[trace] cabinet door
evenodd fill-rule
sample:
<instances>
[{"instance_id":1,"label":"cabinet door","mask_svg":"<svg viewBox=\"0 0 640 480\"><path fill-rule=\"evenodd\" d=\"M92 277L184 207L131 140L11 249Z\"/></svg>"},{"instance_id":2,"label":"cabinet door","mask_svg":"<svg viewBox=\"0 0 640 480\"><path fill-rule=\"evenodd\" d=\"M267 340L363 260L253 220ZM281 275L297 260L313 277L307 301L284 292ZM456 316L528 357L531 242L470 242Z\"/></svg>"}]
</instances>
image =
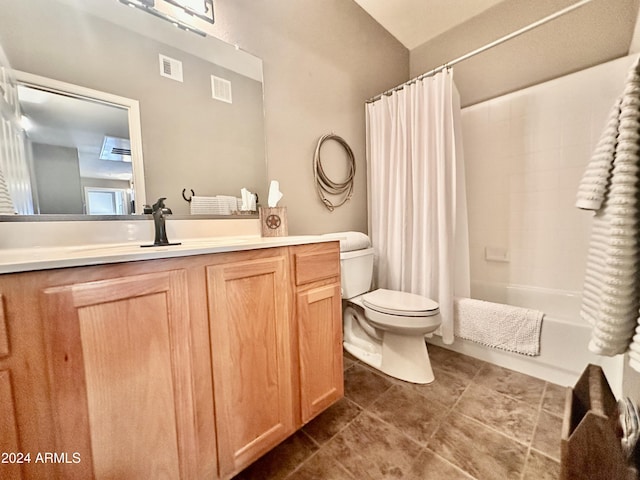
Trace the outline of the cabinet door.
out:
<instances>
[{"instance_id":1,"label":"cabinet door","mask_svg":"<svg viewBox=\"0 0 640 480\"><path fill-rule=\"evenodd\" d=\"M5 312L3 299L3 295L0 293L0 454L4 454L14 452L21 452L18 441L18 431L15 413L15 400L11 383L10 370L2 365L2 360L10 355ZM9 478L19 480L22 478L19 463L14 463L17 459L12 459L9 463L0 464L0 478Z\"/></svg>"},{"instance_id":2,"label":"cabinet door","mask_svg":"<svg viewBox=\"0 0 640 480\"><path fill-rule=\"evenodd\" d=\"M48 366L57 450L68 455L67 462L55 465L58 479L195 479L195 425L191 375L189 314L185 271L176 270L77 284L45 290L42 299L43 324L49 361Z\"/></svg>"},{"instance_id":3,"label":"cabinet door","mask_svg":"<svg viewBox=\"0 0 640 480\"><path fill-rule=\"evenodd\" d=\"M306 423L337 400L343 396L342 329L341 296L340 283L335 283L330 285L320 286L297 294L297 314L299 341L301 406L302 422Z\"/></svg>"},{"instance_id":4,"label":"cabinet door","mask_svg":"<svg viewBox=\"0 0 640 480\"><path fill-rule=\"evenodd\" d=\"M290 331L289 290L286 255L273 256L207 267L207 286L210 305L210 325L213 367L216 423L218 438L219 465L221 477L240 470L295 431L292 392L292 367Z\"/></svg>"},{"instance_id":5,"label":"cabinet door","mask_svg":"<svg viewBox=\"0 0 640 480\"><path fill-rule=\"evenodd\" d=\"M14 400L10 377L10 372L7 370L0 370L0 454L5 455L14 455L18 452L22 452L18 443L18 431L14 408ZM0 478L6 478L14 480L21 480L22 476L20 466L20 462L24 459L14 457L12 458L2 458L3 462L0 466Z\"/></svg>"}]
</instances>

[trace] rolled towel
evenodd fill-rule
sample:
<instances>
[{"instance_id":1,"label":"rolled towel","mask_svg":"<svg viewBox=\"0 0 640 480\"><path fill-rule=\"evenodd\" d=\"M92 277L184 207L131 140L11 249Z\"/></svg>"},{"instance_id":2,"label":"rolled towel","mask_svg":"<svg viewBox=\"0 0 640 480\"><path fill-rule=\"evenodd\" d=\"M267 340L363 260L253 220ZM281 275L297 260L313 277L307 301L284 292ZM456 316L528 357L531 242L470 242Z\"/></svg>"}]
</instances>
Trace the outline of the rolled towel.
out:
<instances>
[{"instance_id":1,"label":"rolled towel","mask_svg":"<svg viewBox=\"0 0 640 480\"><path fill-rule=\"evenodd\" d=\"M332 239L340 240L340 252L346 252L371 248L371 242L369 237L365 234L361 232L349 231L345 232L340 232L325 234L322 236Z\"/></svg>"}]
</instances>

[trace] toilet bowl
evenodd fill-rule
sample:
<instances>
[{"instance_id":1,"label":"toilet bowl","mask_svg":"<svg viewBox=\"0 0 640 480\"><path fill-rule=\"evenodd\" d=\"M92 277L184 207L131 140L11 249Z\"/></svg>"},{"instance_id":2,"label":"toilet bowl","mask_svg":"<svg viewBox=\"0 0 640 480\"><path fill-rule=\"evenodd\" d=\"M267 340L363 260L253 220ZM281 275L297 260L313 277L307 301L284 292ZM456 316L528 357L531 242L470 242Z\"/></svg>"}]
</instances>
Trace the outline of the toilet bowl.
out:
<instances>
[{"instance_id":1,"label":"toilet bowl","mask_svg":"<svg viewBox=\"0 0 640 480\"><path fill-rule=\"evenodd\" d=\"M441 321L437 303L423 297L409 293L380 289L348 300L343 311L344 345L345 350L358 359L390 376L412 383L425 384L433 381L434 377L423 335L434 332L439 326ZM417 301L426 305L427 309L415 309L411 305ZM394 298L393 308L389 308L390 304L384 300Z\"/></svg>"},{"instance_id":2,"label":"toilet bowl","mask_svg":"<svg viewBox=\"0 0 640 480\"><path fill-rule=\"evenodd\" d=\"M343 232L331 235L340 240L341 246L341 272L343 307L343 343L345 350L358 359L390 376L409 382L422 384L431 383L434 379L424 336L435 331L441 324L439 306L435 301L416 294L385 289L369 291L373 273L373 252L368 236L358 232Z\"/></svg>"}]
</instances>

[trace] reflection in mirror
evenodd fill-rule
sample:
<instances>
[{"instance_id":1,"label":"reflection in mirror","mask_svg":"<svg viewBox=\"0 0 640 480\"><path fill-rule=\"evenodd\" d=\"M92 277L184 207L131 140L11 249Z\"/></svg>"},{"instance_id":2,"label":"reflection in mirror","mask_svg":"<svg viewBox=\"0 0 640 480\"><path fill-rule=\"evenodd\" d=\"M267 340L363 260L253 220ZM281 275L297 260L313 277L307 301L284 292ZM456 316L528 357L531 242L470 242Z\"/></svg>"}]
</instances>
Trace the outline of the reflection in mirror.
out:
<instances>
[{"instance_id":1,"label":"reflection in mirror","mask_svg":"<svg viewBox=\"0 0 640 480\"><path fill-rule=\"evenodd\" d=\"M102 104L91 100L72 97L18 84L18 94L26 136L32 153L34 212L42 214L130 214L134 211L131 206L132 180L131 156L128 126L127 111L120 107Z\"/></svg>"},{"instance_id":2,"label":"reflection in mirror","mask_svg":"<svg viewBox=\"0 0 640 480\"><path fill-rule=\"evenodd\" d=\"M140 147L140 134L137 102L132 100L16 71L18 101L26 137L26 150L30 168L34 213L51 214L125 215L139 212L144 199L144 179ZM136 194L141 205L136 206Z\"/></svg>"},{"instance_id":3,"label":"reflection in mirror","mask_svg":"<svg viewBox=\"0 0 640 480\"><path fill-rule=\"evenodd\" d=\"M138 8L166 21L170 22L178 28L195 33L199 35L206 36L205 32L195 27L190 23L186 23L174 16L164 11L164 9L157 9L155 0L120 0L120 2L134 8ZM214 23L214 17L213 4L212 0L163 0L168 4L177 7L190 17L196 17L212 24Z\"/></svg>"},{"instance_id":4,"label":"reflection in mirror","mask_svg":"<svg viewBox=\"0 0 640 480\"><path fill-rule=\"evenodd\" d=\"M203 37L176 28L167 22L114 0L5 0L0 17L0 43L13 69L129 99L138 101L141 127L141 150L144 154L144 179L136 173L134 152L134 179L135 207L141 214L143 203L153 203L157 198L167 197L166 203L176 215L191 214L191 205L182 198L182 190L194 191L197 196L239 197L242 187L258 194L260 200L265 199L267 187L262 94L262 63L260 59L210 36ZM110 199L96 190L89 196L105 199L117 210L118 203L128 203L113 192ZM177 64L182 75L181 81L162 74L168 62L172 71ZM229 87L230 99L221 99L214 89L220 85ZM140 194L143 179L147 195ZM124 189L125 187L111 185L103 188ZM111 132L110 136L119 137L123 135Z\"/></svg>"},{"instance_id":5,"label":"reflection in mirror","mask_svg":"<svg viewBox=\"0 0 640 480\"><path fill-rule=\"evenodd\" d=\"M22 123L22 119L15 81L8 66L8 62L2 49L0 46L0 215L33 214L32 191L30 176L30 165L27 147L27 140Z\"/></svg>"}]
</instances>

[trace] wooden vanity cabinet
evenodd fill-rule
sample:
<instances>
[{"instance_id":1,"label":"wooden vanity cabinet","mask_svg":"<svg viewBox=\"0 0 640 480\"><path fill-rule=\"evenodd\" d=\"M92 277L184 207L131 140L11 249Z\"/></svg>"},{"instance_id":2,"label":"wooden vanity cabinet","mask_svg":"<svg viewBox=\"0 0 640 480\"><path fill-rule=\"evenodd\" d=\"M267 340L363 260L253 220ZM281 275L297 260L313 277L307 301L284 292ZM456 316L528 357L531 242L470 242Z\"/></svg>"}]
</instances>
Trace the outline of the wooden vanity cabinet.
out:
<instances>
[{"instance_id":1,"label":"wooden vanity cabinet","mask_svg":"<svg viewBox=\"0 0 640 480\"><path fill-rule=\"evenodd\" d=\"M18 431L18 423L16 417L14 395L12 384L12 369L10 363L11 347L8 340L7 315L5 312L4 296L0 292L0 452L19 452ZM1 472L9 478L22 479L20 465L16 463L9 463Z\"/></svg>"},{"instance_id":2,"label":"wooden vanity cabinet","mask_svg":"<svg viewBox=\"0 0 640 480\"><path fill-rule=\"evenodd\" d=\"M4 414L13 411L15 422L8 416L0 421L0 435L3 451L30 455L29 461L21 464L0 463L0 478L7 479L210 479L217 478L217 467L206 304L199 308L195 293L203 280L197 257L49 270L0 275L0 290L3 300L10 355L0 359L0 371L10 371L10 393L6 392L0 374L0 411Z\"/></svg>"},{"instance_id":3,"label":"wooden vanity cabinet","mask_svg":"<svg viewBox=\"0 0 640 480\"><path fill-rule=\"evenodd\" d=\"M219 467L221 478L227 478L243 469L343 396L342 325L339 259L339 243L333 242L253 252L216 257L217 264L206 266L207 294L209 303L212 358Z\"/></svg>"},{"instance_id":4,"label":"wooden vanity cabinet","mask_svg":"<svg viewBox=\"0 0 640 480\"><path fill-rule=\"evenodd\" d=\"M338 246L336 242L295 247L283 247L167 259L0 275L0 447L3 452L31 453L30 464L0 464L0 479L228 479L280 442L342 395L342 364ZM55 453L57 462L35 463L38 454Z\"/></svg>"},{"instance_id":5,"label":"wooden vanity cabinet","mask_svg":"<svg viewBox=\"0 0 640 480\"><path fill-rule=\"evenodd\" d=\"M295 299L295 310L298 343L301 421L305 424L344 395L342 351L342 318L339 253L339 244L334 242L292 247L293 268L296 288Z\"/></svg>"},{"instance_id":6,"label":"wooden vanity cabinet","mask_svg":"<svg viewBox=\"0 0 640 480\"><path fill-rule=\"evenodd\" d=\"M219 467L221 477L225 478L238 471L275 446L296 430L292 379L294 375L291 342L292 335L287 248L252 253L250 259L248 254L228 255L228 262L206 266L207 291L210 315L210 327Z\"/></svg>"}]
</instances>

